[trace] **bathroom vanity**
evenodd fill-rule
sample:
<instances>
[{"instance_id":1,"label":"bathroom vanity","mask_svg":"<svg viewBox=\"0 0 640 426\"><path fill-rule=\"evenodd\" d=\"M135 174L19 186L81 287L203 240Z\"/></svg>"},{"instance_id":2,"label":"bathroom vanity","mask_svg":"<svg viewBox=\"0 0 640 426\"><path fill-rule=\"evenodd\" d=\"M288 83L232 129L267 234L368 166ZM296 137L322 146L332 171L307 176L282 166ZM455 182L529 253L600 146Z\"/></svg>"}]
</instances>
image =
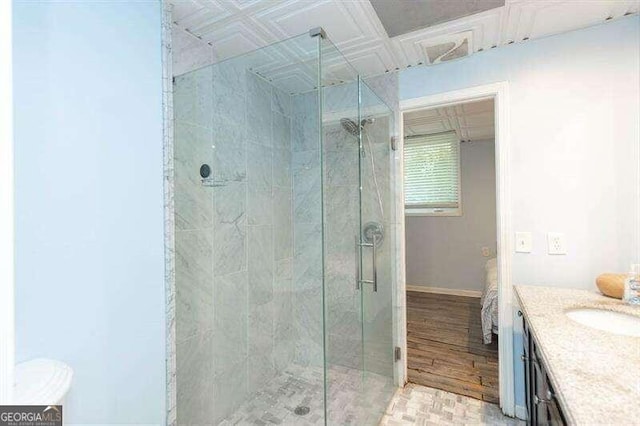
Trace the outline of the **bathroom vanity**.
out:
<instances>
[{"instance_id":1,"label":"bathroom vanity","mask_svg":"<svg viewBox=\"0 0 640 426\"><path fill-rule=\"evenodd\" d=\"M515 286L516 294L520 304L519 314L523 324L523 340L522 359L525 371L525 391L529 425L542 425L630 424L637 421L637 402L640 397L640 309L626 305L619 300L603 296L594 291L531 286Z\"/></svg>"}]
</instances>

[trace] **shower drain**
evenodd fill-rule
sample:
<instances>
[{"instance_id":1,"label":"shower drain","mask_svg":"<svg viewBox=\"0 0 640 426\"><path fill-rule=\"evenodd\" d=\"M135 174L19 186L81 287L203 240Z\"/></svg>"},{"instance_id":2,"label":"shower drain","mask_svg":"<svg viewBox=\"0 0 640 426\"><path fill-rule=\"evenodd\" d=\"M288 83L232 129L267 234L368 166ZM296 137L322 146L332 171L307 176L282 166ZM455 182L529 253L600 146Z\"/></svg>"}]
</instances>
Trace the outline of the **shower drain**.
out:
<instances>
[{"instance_id":1,"label":"shower drain","mask_svg":"<svg viewBox=\"0 0 640 426\"><path fill-rule=\"evenodd\" d=\"M302 416L306 415L310 412L310 408L306 406L299 406L295 408L294 413L297 415Z\"/></svg>"}]
</instances>

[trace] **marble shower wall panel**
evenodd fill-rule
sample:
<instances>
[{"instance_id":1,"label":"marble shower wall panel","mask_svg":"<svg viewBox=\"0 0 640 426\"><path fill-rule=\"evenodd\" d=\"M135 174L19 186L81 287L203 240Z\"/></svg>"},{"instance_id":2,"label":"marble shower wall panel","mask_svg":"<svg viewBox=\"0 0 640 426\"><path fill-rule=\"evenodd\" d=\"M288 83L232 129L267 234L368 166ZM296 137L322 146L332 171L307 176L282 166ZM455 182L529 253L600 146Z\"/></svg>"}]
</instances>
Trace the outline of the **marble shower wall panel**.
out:
<instances>
[{"instance_id":1,"label":"marble shower wall panel","mask_svg":"<svg viewBox=\"0 0 640 426\"><path fill-rule=\"evenodd\" d=\"M392 224L394 215L391 209L390 184L390 157L389 117L378 116L373 123L367 124L363 136L363 144L367 155L362 159L363 193L368 196L363 197L363 222L372 220L386 224Z\"/></svg>"},{"instance_id":2,"label":"marble shower wall panel","mask_svg":"<svg viewBox=\"0 0 640 426\"><path fill-rule=\"evenodd\" d=\"M242 61L232 61L212 68L213 78L212 116L212 177L217 183L215 187L207 189L214 202L214 247L212 259L214 278L214 329L213 354L214 366L212 382L214 398L212 402L215 420L220 421L231 413L244 401L248 394L247 371L248 338L247 334L248 320L247 214L247 137L245 115L246 105L250 100L247 94L246 75Z\"/></svg>"},{"instance_id":3,"label":"marble shower wall panel","mask_svg":"<svg viewBox=\"0 0 640 426\"><path fill-rule=\"evenodd\" d=\"M274 312L274 327L273 331L274 343L273 353L274 365L275 370L279 373L286 370L294 361L295 347L296 337L293 322L293 304L292 281L292 258L288 258L276 262L274 272L273 300Z\"/></svg>"},{"instance_id":4,"label":"marble shower wall panel","mask_svg":"<svg viewBox=\"0 0 640 426\"><path fill-rule=\"evenodd\" d=\"M394 114L399 113L399 88L398 73L388 73L386 74L363 78L364 83L392 110ZM396 119L394 123L399 123ZM393 129L394 132L399 129Z\"/></svg>"},{"instance_id":5,"label":"marble shower wall panel","mask_svg":"<svg viewBox=\"0 0 640 426\"><path fill-rule=\"evenodd\" d=\"M213 272L211 263L212 253L212 232L209 228L205 230L178 231L175 238L176 256L176 281L180 284L177 288L177 329L178 343L197 337L198 334L211 332L213 328Z\"/></svg>"},{"instance_id":6,"label":"marble shower wall panel","mask_svg":"<svg viewBox=\"0 0 640 426\"><path fill-rule=\"evenodd\" d=\"M214 365L212 381L214 398L212 402L215 420L220 421L234 411L248 396L247 370L248 337L247 332L248 322L247 213L247 138L245 114L246 104L251 101L247 94L245 70L241 61L232 61L222 65L210 67L212 71L212 112L210 119L212 130L211 146L213 151L211 167L215 187L207 187L208 195L213 201L213 223L214 247L211 261L214 273L213 315L214 319L213 361Z\"/></svg>"},{"instance_id":7,"label":"marble shower wall panel","mask_svg":"<svg viewBox=\"0 0 640 426\"><path fill-rule=\"evenodd\" d=\"M214 404L214 390L213 371L214 359L212 354L213 342L213 333L205 332L184 341L177 341L176 345L177 355L177 377L177 419L176 424L180 425L195 424L208 424L214 416L215 409Z\"/></svg>"},{"instance_id":8,"label":"marble shower wall panel","mask_svg":"<svg viewBox=\"0 0 640 426\"><path fill-rule=\"evenodd\" d=\"M206 190L200 184L200 180L197 171L202 162L209 162L212 156L211 143L211 126L203 122L195 115L197 99L212 95L204 83L208 77L210 82L211 71L201 70L192 74L176 77L174 87L175 116L174 131L175 215L175 224L176 230L184 230L212 228L212 206ZM209 104L201 101L200 106L207 108Z\"/></svg>"},{"instance_id":9,"label":"marble shower wall panel","mask_svg":"<svg viewBox=\"0 0 640 426\"><path fill-rule=\"evenodd\" d=\"M176 361L177 424L203 423L213 417L213 362L214 358L213 299L213 203L209 192L200 183L198 171L201 163L210 163L212 157L211 142L212 132L211 125L204 118L211 113L211 70L206 69L175 78L174 88L174 166L175 280L176 326L175 337Z\"/></svg>"},{"instance_id":10,"label":"marble shower wall panel","mask_svg":"<svg viewBox=\"0 0 640 426\"><path fill-rule=\"evenodd\" d=\"M214 378L220 378L242 366L248 350L247 329L248 316L247 311L247 302L248 292L246 271L215 277L216 294L214 300L213 317L214 334L216 339L213 354L215 360L214 371Z\"/></svg>"},{"instance_id":11,"label":"marble shower wall panel","mask_svg":"<svg viewBox=\"0 0 640 426\"><path fill-rule=\"evenodd\" d=\"M351 368L362 368L362 331L360 293L356 288L356 251L355 242L358 234L359 218L359 159L358 138L348 133L336 118L323 124L323 153L324 157L323 170L324 207L325 281L325 307L327 338L326 362L331 365L339 365ZM334 105L340 104L346 107L348 103L341 95L351 94L351 112L357 111L357 90L346 91L343 87L324 89L325 103Z\"/></svg>"},{"instance_id":12,"label":"marble shower wall panel","mask_svg":"<svg viewBox=\"0 0 640 426\"><path fill-rule=\"evenodd\" d=\"M323 357L322 244L322 224L320 148L319 144L320 140L318 116L319 110L317 91L294 96L291 100L291 144L292 158L291 171L293 186L293 249L292 282L293 329L295 337L295 349L294 362L304 366L311 365L320 366L323 362Z\"/></svg>"},{"instance_id":13,"label":"marble shower wall panel","mask_svg":"<svg viewBox=\"0 0 640 426\"><path fill-rule=\"evenodd\" d=\"M246 226L247 218L246 183L230 181L222 186L208 189L213 193L214 211L214 244L213 263L215 276L221 276L246 270Z\"/></svg>"},{"instance_id":14,"label":"marble shower wall panel","mask_svg":"<svg viewBox=\"0 0 640 426\"><path fill-rule=\"evenodd\" d=\"M292 335L291 270L293 251L292 189L291 168L291 103L290 96L280 91L259 77L249 73L247 77L247 95L251 101L247 103L247 130L250 135L247 139L248 225L248 261L249 281L248 304L249 311L248 334L249 347L247 365L248 392L256 392L276 375L285 369L293 360L295 340Z\"/></svg>"},{"instance_id":15,"label":"marble shower wall panel","mask_svg":"<svg viewBox=\"0 0 640 426\"><path fill-rule=\"evenodd\" d=\"M291 131L292 143L292 149L294 152L315 151L319 151L318 114L318 95L316 91L292 96L292 127Z\"/></svg>"},{"instance_id":16,"label":"marble shower wall panel","mask_svg":"<svg viewBox=\"0 0 640 426\"><path fill-rule=\"evenodd\" d=\"M225 419L243 402L293 361L295 350L292 295L293 213L291 137L291 98L252 73L246 71L242 58L176 77L174 85L175 107L174 121L176 292L177 424L200 424ZM204 186L198 173L202 163L211 165L213 186Z\"/></svg>"},{"instance_id":17,"label":"marble shower wall panel","mask_svg":"<svg viewBox=\"0 0 640 426\"><path fill-rule=\"evenodd\" d=\"M249 247L249 325L248 333L249 339L249 360L248 367L249 389L257 390L275 375L273 355L274 340L273 336L274 320L273 285L273 242L272 226L250 226L248 235Z\"/></svg>"},{"instance_id":18,"label":"marble shower wall panel","mask_svg":"<svg viewBox=\"0 0 640 426\"><path fill-rule=\"evenodd\" d=\"M294 358L296 337L293 325L292 279L293 249L293 191L291 139L291 121L292 103L291 96L272 86L271 107L272 179L271 202L263 207L272 211L273 245L273 298L272 302L273 310L273 366L276 373L281 373L292 363Z\"/></svg>"},{"instance_id":19,"label":"marble shower wall panel","mask_svg":"<svg viewBox=\"0 0 640 426\"><path fill-rule=\"evenodd\" d=\"M325 308L327 337L326 360L328 364L358 369L362 368L363 347L362 342L362 324L360 290L356 290L356 238L359 238L360 210L359 197L359 138L346 131L339 121L343 118L349 119L356 123L360 121L358 104L359 94L358 81L350 83L323 88L323 166L325 262ZM327 378L330 383L334 383L334 379L330 374Z\"/></svg>"},{"instance_id":20,"label":"marble shower wall panel","mask_svg":"<svg viewBox=\"0 0 640 426\"><path fill-rule=\"evenodd\" d=\"M249 225L247 237L249 282L248 290L248 340L247 385L252 393L258 390L275 375L273 355L274 339L273 269L274 265L272 201L272 164L271 117L272 95L271 86L259 77L249 73L247 77L247 95L250 101L246 104L247 130L247 170L248 192L247 196Z\"/></svg>"},{"instance_id":21,"label":"marble shower wall panel","mask_svg":"<svg viewBox=\"0 0 640 426\"><path fill-rule=\"evenodd\" d=\"M336 117L346 117L356 121L358 117L358 83L356 79L350 82L326 87L323 90L323 121L327 122L328 118L331 121L337 121Z\"/></svg>"},{"instance_id":22,"label":"marble shower wall panel","mask_svg":"<svg viewBox=\"0 0 640 426\"><path fill-rule=\"evenodd\" d=\"M216 277L247 270L247 253L246 244L248 208L247 191L247 135L245 115L245 107L253 101L248 94L246 75L241 62L231 62L212 67L213 79L212 121L213 133L211 143L213 150L212 176L217 183L214 188L207 188L213 196L214 208L214 252L213 257L214 273Z\"/></svg>"}]
</instances>

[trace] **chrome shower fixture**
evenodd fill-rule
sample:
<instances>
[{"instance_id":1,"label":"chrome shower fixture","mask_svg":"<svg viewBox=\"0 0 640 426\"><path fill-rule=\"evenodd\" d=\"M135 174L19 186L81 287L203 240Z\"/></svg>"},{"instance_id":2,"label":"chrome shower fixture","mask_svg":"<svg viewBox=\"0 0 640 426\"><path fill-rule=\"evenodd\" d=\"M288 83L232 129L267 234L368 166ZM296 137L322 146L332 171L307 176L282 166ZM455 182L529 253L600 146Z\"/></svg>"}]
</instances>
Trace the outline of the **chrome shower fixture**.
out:
<instances>
[{"instance_id":1,"label":"chrome shower fixture","mask_svg":"<svg viewBox=\"0 0 640 426\"><path fill-rule=\"evenodd\" d=\"M358 127L354 121L348 118L340 118L340 123L345 130L350 134L356 137L357 137L359 131Z\"/></svg>"},{"instance_id":2,"label":"chrome shower fixture","mask_svg":"<svg viewBox=\"0 0 640 426\"><path fill-rule=\"evenodd\" d=\"M357 138L360 136L360 131L364 134L370 153L371 169L371 173L377 194L381 217L384 218L384 210L376 175L376 168L373 147L371 140L368 133L364 131L367 124L373 124L376 120L370 116L360 121L360 126L357 125L355 121L349 118L341 118L340 123L344 130ZM367 157L365 147L363 141L363 137L358 140L361 159Z\"/></svg>"},{"instance_id":3,"label":"chrome shower fixture","mask_svg":"<svg viewBox=\"0 0 640 426\"><path fill-rule=\"evenodd\" d=\"M366 118L361 120L359 129L355 121L349 118L341 118L340 123L345 130L352 135L356 137L359 135L359 131L364 130L364 126L368 124L373 124L375 120L374 118Z\"/></svg>"}]
</instances>

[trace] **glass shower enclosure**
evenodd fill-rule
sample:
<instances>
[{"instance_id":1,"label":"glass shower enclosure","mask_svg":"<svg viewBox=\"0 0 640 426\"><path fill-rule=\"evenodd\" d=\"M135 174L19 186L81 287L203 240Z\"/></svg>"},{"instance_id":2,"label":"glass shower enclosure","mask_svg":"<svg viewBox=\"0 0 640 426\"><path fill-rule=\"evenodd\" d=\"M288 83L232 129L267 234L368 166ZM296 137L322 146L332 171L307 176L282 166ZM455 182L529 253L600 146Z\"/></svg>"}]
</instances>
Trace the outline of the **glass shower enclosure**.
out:
<instances>
[{"instance_id":1,"label":"glass shower enclosure","mask_svg":"<svg viewBox=\"0 0 640 426\"><path fill-rule=\"evenodd\" d=\"M360 77L320 29L174 78L174 162L176 357L177 424L377 424L395 390L393 372L392 259L390 161L390 138L394 128L392 111Z\"/></svg>"}]
</instances>

